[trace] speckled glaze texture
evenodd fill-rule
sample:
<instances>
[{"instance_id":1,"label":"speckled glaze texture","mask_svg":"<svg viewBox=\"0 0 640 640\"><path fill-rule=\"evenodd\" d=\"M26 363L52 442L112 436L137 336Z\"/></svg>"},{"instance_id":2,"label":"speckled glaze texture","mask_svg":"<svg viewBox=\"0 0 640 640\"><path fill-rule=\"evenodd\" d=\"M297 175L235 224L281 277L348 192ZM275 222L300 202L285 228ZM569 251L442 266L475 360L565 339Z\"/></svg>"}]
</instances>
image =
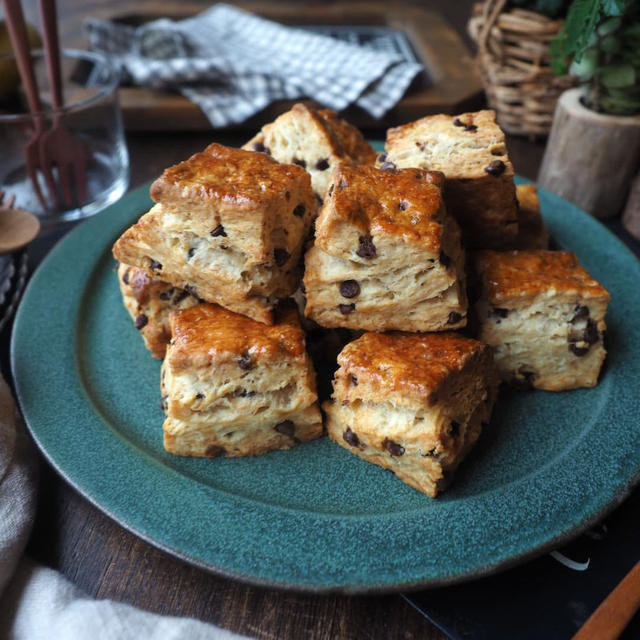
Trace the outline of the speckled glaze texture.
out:
<instances>
[{"instance_id":1,"label":"speckled glaze texture","mask_svg":"<svg viewBox=\"0 0 640 640\"><path fill-rule=\"evenodd\" d=\"M53 251L34 275L17 316L12 341L12 364L19 401L34 437L53 465L89 499L117 521L154 544L208 570L254 583L304 590L376 591L450 583L493 572L540 554L581 531L621 501L638 478L640 467L640 332L636 326L640 311L640 265L624 246L592 218L553 195L541 191L541 207L552 236L563 249L574 251L586 269L611 292L606 343L608 354L599 387L560 393L503 391L488 425L452 487L435 501L419 493L380 468L363 461L324 438L288 450L250 459L184 459L164 453L158 396L159 362L149 356L121 301L109 248L124 229L149 207L148 187L143 187L75 229Z\"/></svg>"}]
</instances>

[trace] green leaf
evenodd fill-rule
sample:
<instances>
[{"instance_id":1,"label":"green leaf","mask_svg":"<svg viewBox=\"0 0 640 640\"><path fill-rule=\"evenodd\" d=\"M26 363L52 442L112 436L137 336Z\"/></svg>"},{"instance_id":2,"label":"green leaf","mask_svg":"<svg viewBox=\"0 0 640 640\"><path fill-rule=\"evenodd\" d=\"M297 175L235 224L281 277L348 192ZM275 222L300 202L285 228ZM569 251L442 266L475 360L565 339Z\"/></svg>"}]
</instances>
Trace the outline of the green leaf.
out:
<instances>
[{"instance_id":1,"label":"green leaf","mask_svg":"<svg viewBox=\"0 0 640 640\"><path fill-rule=\"evenodd\" d=\"M622 19L618 17L606 19L599 24L597 31L600 36L605 36L615 31L620 27L622 23Z\"/></svg>"},{"instance_id":2,"label":"green leaf","mask_svg":"<svg viewBox=\"0 0 640 640\"><path fill-rule=\"evenodd\" d=\"M590 79L593 75L597 65L598 57L598 51L592 48L586 50L579 60L575 59L570 66L569 71L570 74L584 80Z\"/></svg>"},{"instance_id":3,"label":"green leaf","mask_svg":"<svg viewBox=\"0 0 640 640\"><path fill-rule=\"evenodd\" d=\"M615 88L630 87L634 85L636 80L636 74L633 66L626 64L621 65L611 65L598 70L598 75L601 82L608 88Z\"/></svg>"},{"instance_id":4,"label":"green leaf","mask_svg":"<svg viewBox=\"0 0 640 640\"><path fill-rule=\"evenodd\" d=\"M605 14L611 16L618 16L622 14L625 10L627 6L627 0L602 0L602 8Z\"/></svg>"},{"instance_id":5,"label":"green leaf","mask_svg":"<svg viewBox=\"0 0 640 640\"><path fill-rule=\"evenodd\" d=\"M574 53L579 56L593 34L600 14L601 4L602 0L574 0L569 10L564 26L564 31L567 37L566 48L566 52L570 54Z\"/></svg>"}]
</instances>

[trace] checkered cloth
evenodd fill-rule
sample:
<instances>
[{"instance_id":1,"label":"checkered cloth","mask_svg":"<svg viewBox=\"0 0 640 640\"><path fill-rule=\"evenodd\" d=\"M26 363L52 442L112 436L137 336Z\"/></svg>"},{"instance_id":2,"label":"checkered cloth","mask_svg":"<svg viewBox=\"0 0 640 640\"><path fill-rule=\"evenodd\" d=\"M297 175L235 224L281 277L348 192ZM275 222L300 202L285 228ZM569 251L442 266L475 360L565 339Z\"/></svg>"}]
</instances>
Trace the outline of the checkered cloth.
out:
<instances>
[{"instance_id":1,"label":"checkered cloth","mask_svg":"<svg viewBox=\"0 0 640 640\"><path fill-rule=\"evenodd\" d=\"M415 76L423 68L419 64L405 61L400 54L377 51L300 29L286 27L225 4L217 4L200 15L177 22L164 19L155 21L138 28L90 19L84 25L91 49L108 55L121 69L126 80L134 84L154 88L174 88L200 106L215 128L243 121L275 100L307 97L338 111L355 103L376 118L380 117L400 99Z\"/></svg>"}]
</instances>

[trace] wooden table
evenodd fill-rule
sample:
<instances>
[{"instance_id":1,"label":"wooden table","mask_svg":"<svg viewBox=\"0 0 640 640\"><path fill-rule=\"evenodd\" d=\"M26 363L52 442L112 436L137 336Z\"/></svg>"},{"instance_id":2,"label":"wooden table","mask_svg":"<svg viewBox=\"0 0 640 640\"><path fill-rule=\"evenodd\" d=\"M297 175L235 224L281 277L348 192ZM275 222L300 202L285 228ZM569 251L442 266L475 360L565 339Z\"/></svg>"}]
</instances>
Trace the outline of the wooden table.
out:
<instances>
[{"instance_id":1,"label":"wooden table","mask_svg":"<svg viewBox=\"0 0 640 640\"><path fill-rule=\"evenodd\" d=\"M64 482L43 460L38 514L27 552L39 561L60 571L92 597L119 600L157 613L200 618L236 632L263 639L287 638L296 639L401 639L442 640L445 636L396 594L367 596L307 595L254 587L206 573L160 551L130 533L104 515ZM249 137L246 133L226 133L210 131L203 133L140 133L127 135L132 169L131 188L156 177L165 167L181 160L213 141L237 145ZM524 176L535 179L544 144L510 137L509 147L516 169ZM456 2L431 2L462 34L472 1ZM65 20L62 33L77 37L80 0L60 2ZM38 240L31 250L32 261L37 263L63 230ZM106 2L93 2L87 12L104 13ZM371 131L369 135L383 139L384 131ZM158 3L159 12L165 4Z\"/></svg>"}]
</instances>

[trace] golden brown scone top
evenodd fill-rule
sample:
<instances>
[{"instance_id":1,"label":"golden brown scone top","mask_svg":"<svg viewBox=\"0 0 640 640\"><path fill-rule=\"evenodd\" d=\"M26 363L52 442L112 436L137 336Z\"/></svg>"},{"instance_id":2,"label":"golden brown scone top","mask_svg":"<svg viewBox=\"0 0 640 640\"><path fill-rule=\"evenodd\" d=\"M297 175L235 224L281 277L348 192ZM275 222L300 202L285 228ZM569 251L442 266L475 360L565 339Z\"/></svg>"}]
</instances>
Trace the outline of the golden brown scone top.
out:
<instances>
[{"instance_id":1,"label":"golden brown scone top","mask_svg":"<svg viewBox=\"0 0 640 640\"><path fill-rule=\"evenodd\" d=\"M486 295L490 302L497 305L511 302L517 304L519 300L531 298L551 290L559 294L574 294L584 298L602 298L609 299L609 293L581 267L574 252L541 250L521 251L514 250L506 252L481 251L476 254L476 267Z\"/></svg>"},{"instance_id":2,"label":"golden brown scone top","mask_svg":"<svg viewBox=\"0 0 640 640\"><path fill-rule=\"evenodd\" d=\"M220 206L231 207L235 210L251 210L264 205L276 197L280 197L288 185L301 180L308 184L308 191L311 189L309 175L299 166L279 163L267 155L224 146L213 142L202 152L196 153L187 160L169 168L152 184L150 191L151 198L157 203L186 202L198 199L213 202Z\"/></svg>"},{"instance_id":3,"label":"golden brown scone top","mask_svg":"<svg viewBox=\"0 0 640 640\"><path fill-rule=\"evenodd\" d=\"M386 235L398 237L403 241L422 245L434 250L439 249L443 218L445 214L441 190L444 180L443 173L418 169L382 170L363 165L356 166L346 162L340 162L334 167L326 198L316 223L316 238L319 244L329 243L334 229L345 223L355 225L362 235Z\"/></svg>"},{"instance_id":4,"label":"golden brown scone top","mask_svg":"<svg viewBox=\"0 0 640 640\"><path fill-rule=\"evenodd\" d=\"M171 366L175 369L226 363L236 361L240 369L249 370L258 362L297 358L306 354L304 334L300 326L298 312L295 304L283 303L276 313L276 324L268 326L227 310L217 305L204 303L172 314L171 319L172 341L169 354Z\"/></svg>"},{"instance_id":5,"label":"golden brown scone top","mask_svg":"<svg viewBox=\"0 0 640 640\"><path fill-rule=\"evenodd\" d=\"M399 393L421 397L426 401L429 397L450 374L462 369L470 358L475 354L488 349L486 345L478 341L452 332L411 334L407 333L371 333L365 334L345 347L337 359L346 375L366 378L373 387L381 393Z\"/></svg>"},{"instance_id":6,"label":"golden brown scone top","mask_svg":"<svg viewBox=\"0 0 640 640\"><path fill-rule=\"evenodd\" d=\"M357 128L339 117L335 111L329 109L315 110L301 104L297 104L292 108L295 110L301 107L307 109L312 117L324 123L334 148L336 155L343 157L347 156L353 159L355 163L372 164L375 160L376 152Z\"/></svg>"}]
</instances>

